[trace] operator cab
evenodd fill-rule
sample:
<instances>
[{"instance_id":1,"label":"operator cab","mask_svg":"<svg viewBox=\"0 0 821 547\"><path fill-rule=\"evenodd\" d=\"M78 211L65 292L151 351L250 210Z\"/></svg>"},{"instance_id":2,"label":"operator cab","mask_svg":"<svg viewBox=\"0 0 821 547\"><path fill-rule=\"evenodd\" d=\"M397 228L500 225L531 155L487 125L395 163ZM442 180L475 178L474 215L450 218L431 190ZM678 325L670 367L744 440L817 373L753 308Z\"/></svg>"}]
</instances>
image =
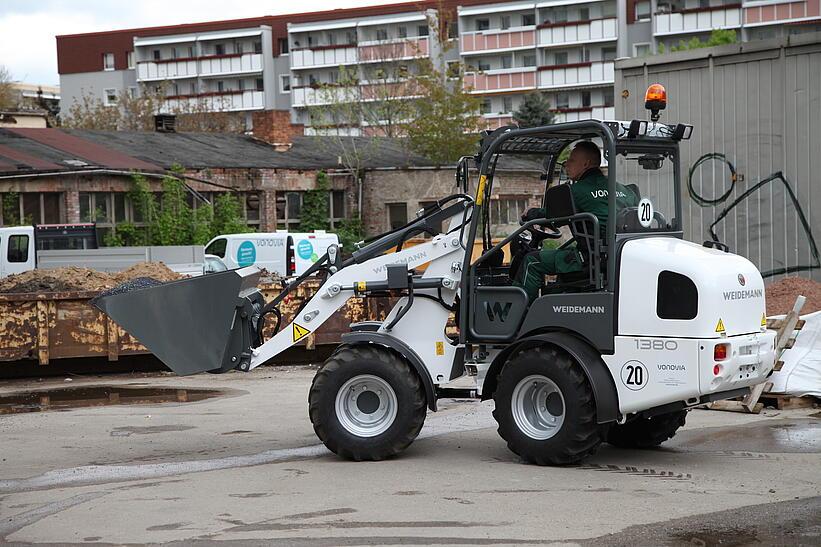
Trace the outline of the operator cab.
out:
<instances>
[{"instance_id":1,"label":"operator cab","mask_svg":"<svg viewBox=\"0 0 821 547\"><path fill-rule=\"evenodd\" d=\"M615 306L616 266L619 249L626 240L653 235L667 235L682 239L680 191L679 141L690 138L692 127L684 124L671 125L640 120L624 121L587 120L526 129L506 127L484 134L478 155L474 158L479 172L476 199L478 213L473 223L481 233L482 253L474 262L464 265L463 302L460 312L467 315L467 327L462 334L464 342L508 342L559 319L552 310L589 309L602 310L605 321L588 326L590 336L601 341L600 350L612 345ZM521 222L519 227L500 241L492 237L494 227L490 204L496 167L505 156L528 158L541 164L545 188L542 204L546 218ZM574 201L571 182L564 173L563 160L576 143L592 140L602 151L602 171L607 178L607 189L597 190L607 200L608 212L604 223L594 214L581 210ZM523 264L528 253L538 252L543 246L559 249L578 249L582 262L580 270L546 277L537 297L531 302L521 284ZM666 100L662 88L646 101L655 121ZM620 195L626 192L634 193L635 206L619 207L611 194ZM562 325L557 322L556 327L577 328L575 324ZM612 328L600 329L601 324L609 324ZM505 261L505 249L511 258Z\"/></svg>"}]
</instances>

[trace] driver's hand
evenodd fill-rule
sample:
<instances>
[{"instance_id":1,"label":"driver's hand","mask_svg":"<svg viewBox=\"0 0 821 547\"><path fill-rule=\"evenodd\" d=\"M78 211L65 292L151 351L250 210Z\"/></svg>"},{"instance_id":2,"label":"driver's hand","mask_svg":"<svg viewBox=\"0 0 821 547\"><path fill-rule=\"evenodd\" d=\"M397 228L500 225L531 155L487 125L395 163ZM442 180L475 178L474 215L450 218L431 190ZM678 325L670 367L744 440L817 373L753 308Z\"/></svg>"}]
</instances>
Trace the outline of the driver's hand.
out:
<instances>
[{"instance_id":1,"label":"driver's hand","mask_svg":"<svg viewBox=\"0 0 821 547\"><path fill-rule=\"evenodd\" d=\"M545 218L546 214L545 209L541 208L531 208L521 217L522 223L528 222L536 219Z\"/></svg>"}]
</instances>

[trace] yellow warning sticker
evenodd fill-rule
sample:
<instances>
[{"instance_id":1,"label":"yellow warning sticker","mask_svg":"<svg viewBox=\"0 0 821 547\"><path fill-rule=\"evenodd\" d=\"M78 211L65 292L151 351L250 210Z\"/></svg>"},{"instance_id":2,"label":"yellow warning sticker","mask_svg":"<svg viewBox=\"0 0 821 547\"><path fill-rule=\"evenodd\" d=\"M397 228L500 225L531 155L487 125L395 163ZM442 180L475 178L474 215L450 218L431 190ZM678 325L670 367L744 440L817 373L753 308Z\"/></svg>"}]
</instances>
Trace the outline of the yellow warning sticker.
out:
<instances>
[{"instance_id":1,"label":"yellow warning sticker","mask_svg":"<svg viewBox=\"0 0 821 547\"><path fill-rule=\"evenodd\" d=\"M296 323L293 323L293 342L296 342L308 335L312 332L306 328L301 326Z\"/></svg>"},{"instance_id":2,"label":"yellow warning sticker","mask_svg":"<svg viewBox=\"0 0 821 547\"><path fill-rule=\"evenodd\" d=\"M366 282L362 281L358 281L357 283L356 281L356 288L357 292L365 292L367 287Z\"/></svg>"},{"instance_id":3,"label":"yellow warning sticker","mask_svg":"<svg viewBox=\"0 0 821 547\"><path fill-rule=\"evenodd\" d=\"M726 331L724 324L721 318L719 318L717 325L715 329L715 332L720 333L725 333Z\"/></svg>"},{"instance_id":4,"label":"yellow warning sticker","mask_svg":"<svg viewBox=\"0 0 821 547\"><path fill-rule=\"evenodd\" d=\"M476 205L482 205L484 198L485 189L487 181L487 175L481 175L479 181L475 201Z\"/></svg>"},{"instance_id":5,"label":"yellow warning sticker","mask_svg":"<svg viewBox=\"0 0 821 547\"><path fill-rule=\"evenodd\" d=\"M436 356L440 356L444 355L444 342L440 341L435 342L436 352Z\"/></svg>"},{"instance_id":6,"label":"yellow warning sticker","mask_svg":"<svg viewBox=\"0 0 821 547\"><path fill-rule=\"evenodd\" d=\"M767 325L767 321L766 314L764 313L762 313L761 323L761 327L766 327Z\"/></svg>"}]
</instances>

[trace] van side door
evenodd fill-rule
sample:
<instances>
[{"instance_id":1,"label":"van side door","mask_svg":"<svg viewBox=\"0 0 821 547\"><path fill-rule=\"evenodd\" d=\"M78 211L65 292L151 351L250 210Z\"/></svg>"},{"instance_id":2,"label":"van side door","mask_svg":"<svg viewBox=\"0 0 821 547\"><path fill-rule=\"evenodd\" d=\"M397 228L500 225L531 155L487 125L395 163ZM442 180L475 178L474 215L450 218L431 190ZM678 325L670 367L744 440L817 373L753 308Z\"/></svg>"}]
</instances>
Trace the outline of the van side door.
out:
<instances>
[{"instance_id":1,"label":"van side door","mask_svg":"<svg viewBox=\"0 0 821 547\"><path fill-rule=\"evenodd\" d=\"M0 245L2 272L2 277L34 269L36 265L36 256L33 233L33 229L29 228L23 228L18 231L4 231Z\"/></svg>"}]
</instances>

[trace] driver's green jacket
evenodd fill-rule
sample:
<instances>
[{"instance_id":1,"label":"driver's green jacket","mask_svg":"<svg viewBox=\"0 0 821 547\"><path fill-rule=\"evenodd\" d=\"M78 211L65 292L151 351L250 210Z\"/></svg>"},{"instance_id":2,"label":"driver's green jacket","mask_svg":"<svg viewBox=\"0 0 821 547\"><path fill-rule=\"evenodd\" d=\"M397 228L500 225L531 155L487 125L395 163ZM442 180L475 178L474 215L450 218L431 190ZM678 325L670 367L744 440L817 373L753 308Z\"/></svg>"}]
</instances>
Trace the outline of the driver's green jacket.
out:
<instances>
[{"instance_id":1,"label":"driver's green jacket","mask_svg":"<svg viewBox=\"0 0 821 547\"><path fill-rule=\"evenodd\" d=\"M575 245L564 249L554 249L544 248L525 257L514 284L523 287L532 301L537 296L544 281L544 276L582 271L584 258ZM608 204L608 178L597 168L589 170L577 181L570 186L577 212L591 212L598 218L601 232L605 232L609 213ZM637 207L639 199L633 191L621 184L616 183L616 201L618 210L627 207ZM528 219L543 218L547 215L544 208L528 211Z\"/></svg>"}]
</instances>

